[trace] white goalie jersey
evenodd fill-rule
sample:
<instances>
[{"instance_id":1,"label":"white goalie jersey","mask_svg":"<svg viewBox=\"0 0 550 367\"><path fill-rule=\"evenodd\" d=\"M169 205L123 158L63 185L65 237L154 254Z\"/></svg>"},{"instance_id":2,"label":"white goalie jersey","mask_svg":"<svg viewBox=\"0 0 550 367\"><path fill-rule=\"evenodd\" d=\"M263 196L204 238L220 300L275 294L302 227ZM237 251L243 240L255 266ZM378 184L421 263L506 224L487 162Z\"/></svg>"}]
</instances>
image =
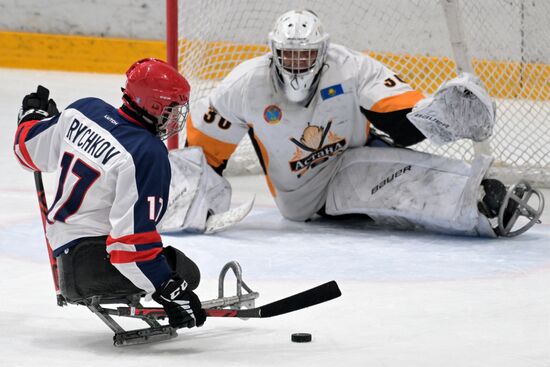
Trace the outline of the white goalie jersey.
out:
<instances>
[{"instance_id":1,"label":"white goalie jersey","mask_svg":"<svg viewBox=\"0 0 550 367\"><path fill-rule=\"evenodd\" d=\"M349 148L364 146L367 142L371 125L365 116L364 111L387 116L396 111L409 110L424 97L421 92L414 90L390 70L374 59L339 45L329 45L327 57L317 92L305 106L289 102L276 92L271 81L269 54L242 63L217 87L211 95L192 106L191 119L186 126L189 146L201 146L210 165L215 168L222 169L242 138L248 131L267 177L268 185L283 215L292 219L303 220L322 207L326 198L325 189L338 164L336 157Z\"/></svg>"}]
</instances>

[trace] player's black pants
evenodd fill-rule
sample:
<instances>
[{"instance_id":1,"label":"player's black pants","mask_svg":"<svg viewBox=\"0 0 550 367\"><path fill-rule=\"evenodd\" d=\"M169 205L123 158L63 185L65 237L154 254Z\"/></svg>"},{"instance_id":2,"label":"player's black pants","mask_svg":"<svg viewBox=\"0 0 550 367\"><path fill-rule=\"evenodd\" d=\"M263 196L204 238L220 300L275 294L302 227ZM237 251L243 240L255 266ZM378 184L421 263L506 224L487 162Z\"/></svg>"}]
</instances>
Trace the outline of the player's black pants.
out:
<instances>
[{"instance_id":1,"label":"player's black pants","mask_svg":"<svg viewBox=\"0 0 550 367\"><path fill-rule=\"evenodd\" d=\"M101 296L102 300L107 301L121 299L128 296L138 294L144 294L144 291L138 288L112 265L106 250L106 236L86 238L60 255L57 260L61 294L70 302L76 302L94 296ZM177 249L167 245L163 250L162 255L166 257L168 263L172 270L186 280L189 288L193 291L200 283L200 272L196 264Z\"/></svg>"}]
</instances>

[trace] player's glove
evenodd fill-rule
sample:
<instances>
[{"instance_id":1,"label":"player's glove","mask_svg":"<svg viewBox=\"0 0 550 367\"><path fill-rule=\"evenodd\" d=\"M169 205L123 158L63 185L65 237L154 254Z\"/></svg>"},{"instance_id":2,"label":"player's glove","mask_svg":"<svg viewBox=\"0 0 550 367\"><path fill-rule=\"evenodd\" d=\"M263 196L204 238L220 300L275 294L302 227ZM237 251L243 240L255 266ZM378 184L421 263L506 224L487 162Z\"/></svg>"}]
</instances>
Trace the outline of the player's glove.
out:
<instances>
[{"instance_id":1,"label":"player's glove","mask_svg":"<svg viewBox=\"0 0 550 367\"><path fill-rule=\"evenodd\" d=\"M206 319L206 312L201 308L201 303L197 295L192 291L187 288L187 282L176 276L170 279L161 286L152 296L154 300L163 306L168 317L170 326L177 328L187 327L189 328L202 326Z\"/></svg>"},{"instance_id":2,"label":"player's glove","mask_svg":"<svg viewBox=\"0 0 550 367\"><path fill-rule=\"evenodd\" d=\"M51 99L49 99L49 89L39 85L37 91L29 94L24 97L21 108L18 115L18 125L24 121L39 120L53 116L59 113L55 102Z\"/></svg>"}]
</instances>

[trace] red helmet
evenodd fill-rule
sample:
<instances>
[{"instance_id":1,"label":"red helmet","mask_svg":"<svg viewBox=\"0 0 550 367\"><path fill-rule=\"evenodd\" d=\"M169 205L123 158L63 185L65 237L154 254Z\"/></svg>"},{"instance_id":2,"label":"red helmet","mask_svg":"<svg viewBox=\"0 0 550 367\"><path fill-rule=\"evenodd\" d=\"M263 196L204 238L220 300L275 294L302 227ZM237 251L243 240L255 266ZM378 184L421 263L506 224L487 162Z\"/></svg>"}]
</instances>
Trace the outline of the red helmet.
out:
<instances>
[{"instance_id":1,"label":"red helmet","mask_svg":"<svg viewBox=\"0 0 550 367\"><path fill-rule=\"evenodd\" d=\"M190 85L187 81L177 70L167 63L161 60L152 58L147 58L135 62L126 72L127 79L126 86L123 90L124 94L123 101L126 106L139 114L147 122L153 125L157 133L161 138L165 138L182 130L189 108Z\"/></svg>"}]
</instances>

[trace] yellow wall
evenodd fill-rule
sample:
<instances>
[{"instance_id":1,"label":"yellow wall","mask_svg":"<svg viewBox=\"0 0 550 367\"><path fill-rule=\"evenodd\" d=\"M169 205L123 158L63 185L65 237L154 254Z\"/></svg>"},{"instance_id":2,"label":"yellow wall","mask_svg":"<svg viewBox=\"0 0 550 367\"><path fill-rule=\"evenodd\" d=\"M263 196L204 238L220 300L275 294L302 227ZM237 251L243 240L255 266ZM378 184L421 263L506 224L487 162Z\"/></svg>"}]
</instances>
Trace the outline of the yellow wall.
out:
<instances>
[{"instance_id":1,"label":"yellow wall","mask_svg":"<svg viewBox=\"0 0 550 367\"><path fill-rule=\"evenodd\" d=\"M109 73L123 73L131 63L141 58L148 57L166 58L166 47L164 41L156 41L64 35L6 32L0 32L0 67L24 68ZM474 69L493 97L504 98L523 98L546 101L550 101L550 65L492 60L473 60ZM266 45L241 45L224 42L186 41L180 43L181 51L192 51L199 55L201 68L191 70L183 69L186 76L206 80L217 80L222 78L240 62L269 51ZM428 93L433 93L442 82L456 76L454 61L447 58L368 52L368 54L384 63L414 87ZM191 64L192 60L182 56L179 61L182 65Z\"/></svg>"},{"instance_id":2,"label":"yellow wall","mask_svg":"<svg viewBox=\"0 0 550 367\"><path fill-rule=\"evenodd\" d=\"M40 34L34 33L0 32L0 67L24 68L71 71L110 73L124 73L131 63L141 58L148 57L154 57L166 59L166 49L164 41L135 40L127 39L66 35Z\"/></svg>"},{"instance_id":3,"label":"yellow wall","mask_svg":"<svg viewBox=\"0 0 550 367\"><path fill-rule=\"evenodd\" d=\"M472 63L476 74L480 77L491 96L498 98L517 98L546 101L550 101L550 65L538 63L524 63L508 61L474 59ZM225 42L190 41L185 40L180 44L181 55L179 61L180 65L200 64L198 68L184 68L186 76L204 80L218 80L222 78L240 62L270 51L266 45L236 44ZM383 53L369 51L365 53L382 62L415 88L430 94L436 91L442 83L456 76L456 66L453 60L446 57L440 57Z\"/></svg>"},{"instance_id":4,"label":"yellow wall","mask_svg":"<svg viewBox=\"0 0 550 367\"><path fill-rule=\"evenodd\" d=\"M545 101L550 101L550 65L539 63L524 63L509 61L478 59L473 59L472 64L476 75L480 78L492 97L508 99L527 99ZM453 60L443 57L416 56L387 54L369 52L368 54L382 62L408 82L414 87L428 93L432 93L445 81L456 76L456 66Z\"/></svg>"}]
</instances>

